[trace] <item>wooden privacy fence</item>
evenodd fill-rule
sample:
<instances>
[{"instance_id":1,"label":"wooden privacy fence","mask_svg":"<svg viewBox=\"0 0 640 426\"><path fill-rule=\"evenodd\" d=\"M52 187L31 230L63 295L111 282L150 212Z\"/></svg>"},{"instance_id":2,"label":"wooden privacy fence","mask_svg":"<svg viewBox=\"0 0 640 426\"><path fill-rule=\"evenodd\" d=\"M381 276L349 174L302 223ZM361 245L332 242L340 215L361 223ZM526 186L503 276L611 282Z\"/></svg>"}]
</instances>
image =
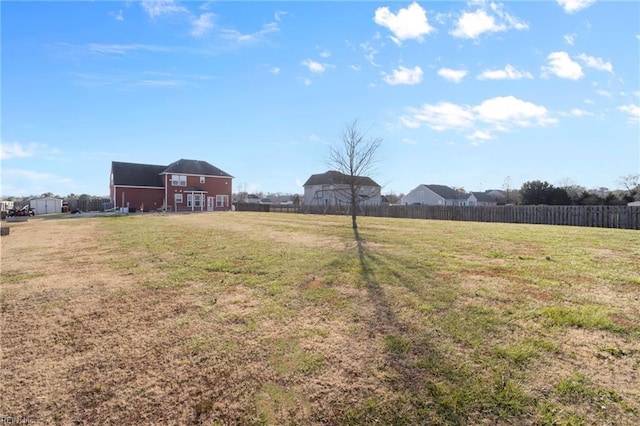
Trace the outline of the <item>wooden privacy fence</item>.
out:
<instances>
[{"instance_id":1,"label":"wooden privacy fence","mask_svg":"<svg viewBox=\"0 0 640 426\"><path fill-rule=\"evenodd\" d=\"M407 206L389 205L359 207L358 215L367 216L422 219L469 221L559 225L631 229L640 230L640 207L636 206L485 206L472 207L468 206L431 206L413 205ZM327 214L348 214L348 206L341 206L330 208L319 206L271 206L266 210L264 205L257 205L255 211L287 212L296 213Z\"/></svg>"}]
</instances>

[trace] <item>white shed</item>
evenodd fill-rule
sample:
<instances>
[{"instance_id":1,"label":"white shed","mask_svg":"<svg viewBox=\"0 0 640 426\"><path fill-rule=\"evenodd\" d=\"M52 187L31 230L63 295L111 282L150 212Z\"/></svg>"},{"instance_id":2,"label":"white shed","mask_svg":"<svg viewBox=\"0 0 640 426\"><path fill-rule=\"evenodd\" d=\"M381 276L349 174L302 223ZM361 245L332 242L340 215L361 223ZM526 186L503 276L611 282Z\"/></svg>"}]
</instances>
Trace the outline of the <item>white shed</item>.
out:
<instances>
[{"instance_id":1,"label":"white shed","mask_svg":"<svg viewBox=\"0 0 640 426\"><path fill-rule=\"evenodd\" d=\"M63 200L58 198L48 197L33 199L29 201L30 208L32 208L36 215L58 213L62 213L62 204Z\"/></svg>"}]
</instances>

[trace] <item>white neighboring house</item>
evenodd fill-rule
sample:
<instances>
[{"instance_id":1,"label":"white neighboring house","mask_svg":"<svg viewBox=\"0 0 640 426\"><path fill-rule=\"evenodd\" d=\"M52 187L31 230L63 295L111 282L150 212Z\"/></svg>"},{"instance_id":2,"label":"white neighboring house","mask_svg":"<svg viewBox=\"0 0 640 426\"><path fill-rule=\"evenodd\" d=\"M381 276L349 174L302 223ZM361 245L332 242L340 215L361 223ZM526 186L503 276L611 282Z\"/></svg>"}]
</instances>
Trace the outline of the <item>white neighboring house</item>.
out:
<instances>
[{"instance_id":1,"label":"white neighboring house","mask_svg":"<svg viewBox=\"0 0 640 426\"><path fill-rule=\"evenodd\" d=\"M312 175L304 184L304 195L303 204L310 206L325 206L350 205L350 196L348 180L349 176L336 171L328 171L324 173ZM362 206L381 205L382 201L381 192L381 187L369 177L356 177L356 182L359 200L358 205Z\"/></svg>"},{"instance_id":2,"label":"white neighboring house","mask_svg":"<svg viewBox=\"0 0 640 426\"><path fill-rule=\"evenodd\" d=\"M497 201L487 193L483 192L471 192L467 199L467 206L493 206L497 205Z\"/></svg>"},{"instance_id":3,"label":"white neighboring house","mask_svg":"<svg viewBox=\"0 0 640 426\"><path fill-rule=\"evenodd\" d=\"M61 213L63 200L59 198L49 197L45 197L41 198L37 198L29 200L29 207L35 211L33 212L37 215L57 213Z\"/></svg>"},{"instance_id":4,"label":"white neighboring house","mask_svg":"<svg viewBox=\"0 0 640 426\"><path fill-rule=\"evenodd\" d=\"M407 194L401 199L400 204L405 205L425 205L448 206L467 206L468 194L461 194L453 189L445 185L421 184Z\"/></svg>"}]
</instances>

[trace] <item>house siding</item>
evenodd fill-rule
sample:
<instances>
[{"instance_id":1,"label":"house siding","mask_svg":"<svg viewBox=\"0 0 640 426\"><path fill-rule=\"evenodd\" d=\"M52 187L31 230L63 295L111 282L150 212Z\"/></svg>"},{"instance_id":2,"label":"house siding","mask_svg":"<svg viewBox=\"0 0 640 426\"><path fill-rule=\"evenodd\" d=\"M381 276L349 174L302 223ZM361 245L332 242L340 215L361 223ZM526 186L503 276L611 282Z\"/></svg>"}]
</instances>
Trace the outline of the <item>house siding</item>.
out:
<instances>
[{"instance_id":1,"label":"house siding","mask_svg":"<svg viewBox=\"0 0 640 426\"><path fill-rule=\"evenodd\" d=\"M328 185L315 185L305 186L304 191L304 197L303 201L305 205L332 206L350 204L349 185ZM360 187L359 194L369 198L358 203L359 205L370 206L381 205L382 202L381 191L379 187L365 186Z\"/></svg>"},{"instance_id":2,"label":"house siding","mask_svg":"<svg viewBox=\"0 0 640 426\"><path fill-rule=\"evenodd\" d=\"M231 206L232 188L232 178L224 177L204 176L206 182L200 183L201 175L188 175L176 173L179 175L186 176L186 185L182 186L172 184L172 174L165 174L167 193L167 210L172 211L207 211L207 197L213 197L213 211L225 211L230 210ZM203 194L202 204L198 207L194 206L188 206L188 194ZM221 207L216 206L216 195L226 196L226 203ZM175 203L175 194L182 194L182 203Z\"/></svg>"},{"instance_id":3,"label":"house siding","mask_svg":"<svg viewBox=\"0 0 640 426\"><path fill-rule=\"evenodd\" d=\"M142 210L146 211L162 209L164 200L164 188L135 187L121 186L112 186L111 198L114 206L134 208L139 211Z\"/></svg>"},{"instance_id":4,"label":"house siding","mask_svg":"<svg viewBox=\"0 0 640 426\"><path fill-rule=\"evenodd\" d=\"M432 191L424 185L421 185L416 188L403 197L402 203L406 205L412 205L416 204L425 205L449 205L445 199Z\"/></svg>"}]
</instances>

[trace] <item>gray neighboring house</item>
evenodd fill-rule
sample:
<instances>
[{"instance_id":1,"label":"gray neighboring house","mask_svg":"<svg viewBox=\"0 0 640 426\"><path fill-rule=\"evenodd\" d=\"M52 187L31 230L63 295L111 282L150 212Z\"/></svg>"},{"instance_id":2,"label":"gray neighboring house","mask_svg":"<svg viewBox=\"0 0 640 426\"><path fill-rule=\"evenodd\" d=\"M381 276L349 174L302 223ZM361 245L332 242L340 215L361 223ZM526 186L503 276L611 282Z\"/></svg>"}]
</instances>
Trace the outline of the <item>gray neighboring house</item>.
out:
<instances>
[{"instance_id":1,"label":"gray neighboring house","mask_svg":"<svg viewBox=\"0 0 640 426\"><path fill-rule=\"evenodd\" d=\"M444 185L426 184L421 184L403 197L400 203L404 205L424 205L447 206L467 206L468 194L461 194L449 187Z\"/></svg>"},{"instance_id":2,"label":"gray neighboring house","mask_svg":"<svg viewBox=\"0 0 640 426\"><path fill-rule=\"evenodd\" d=\"M472 192L468 195L467 202L467 206L493 206L497 205L497 201L492 196L485 192Z\"/></svg>"},{"instance_id":3,"label":"gray neighboring house","mask_svg":"<svg viewBox=\"0 0 640 426\"><path fill-rule=\"evenodd\" d=\"M248 194L245 200L244 201L245 203L260 204L260 200L261 201L259 196L254 194Z\"/></svg>"},{"instance_id":4,"label":"gray neighboring house","mask_svg":"<svg viewBox=\"0 0 640 426\"><path fill-rule=\"evenodd\" d=\"M504 202L507 200L507 192L497 189L493 189L489 190L486 190L485 193L497 201Z\"/></svg>"},{"instance_id":5,"label":"gray neighboring house","mask_svg":"<svg viewBox=\"0 0 640 426\"><path fill-rule=\"evenodd\" d=\"M311 206L325 206L350 205L349 186L348 182L349 176L336 171L328 171L324 173L312 175L304 184L304 193L303 204ZM359 205L363 206L380 205L382 201L381 192L381 187L369 177L356 177L356 184L358 185Z\"/></svg>"}]
</instances>

